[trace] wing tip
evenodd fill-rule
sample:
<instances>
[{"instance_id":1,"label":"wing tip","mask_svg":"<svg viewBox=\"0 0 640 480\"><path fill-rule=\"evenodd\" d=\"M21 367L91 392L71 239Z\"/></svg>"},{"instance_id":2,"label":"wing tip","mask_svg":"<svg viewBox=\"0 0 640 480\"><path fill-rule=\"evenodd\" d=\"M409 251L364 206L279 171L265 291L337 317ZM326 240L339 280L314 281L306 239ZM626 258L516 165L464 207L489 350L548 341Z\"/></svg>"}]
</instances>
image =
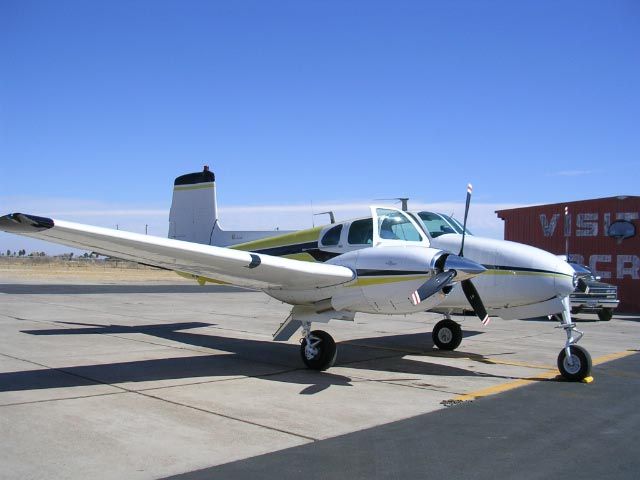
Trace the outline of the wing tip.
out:
<instances>
[{"instance_id":1,"label":"wing tip","mask_svg":"<svg viewBox=\"0 0 640 480\"><path fill-rule=\"evenodd\" d=\"M0 217L0 230L10 233L30 233L37 232L49 229L55 226L54 220L49 218L19 213L13 213Z\"/></svg>"}]
</instances>

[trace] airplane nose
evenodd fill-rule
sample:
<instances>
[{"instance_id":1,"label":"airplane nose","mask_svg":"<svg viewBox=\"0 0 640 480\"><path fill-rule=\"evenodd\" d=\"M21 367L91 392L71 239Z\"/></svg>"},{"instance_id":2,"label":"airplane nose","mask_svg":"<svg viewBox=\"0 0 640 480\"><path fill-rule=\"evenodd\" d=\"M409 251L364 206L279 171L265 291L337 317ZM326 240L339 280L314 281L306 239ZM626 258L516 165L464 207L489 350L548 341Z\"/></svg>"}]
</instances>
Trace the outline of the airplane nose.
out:
<instances>
[{"instance_id":1,"label":"airplane nose","mask_svg":"<svg viewBox=\"0 0 640 480\"><path fill-rule=\"evenodd\" d=\"M459 274L463 274L464 278L470 278L482 274L487 269L478 263L466 258L451 254L447 258L445 264L445 269L448 270L452 269L458 271L458 280L462 276Z\"/></svg>"},{"instance_id":2,"label":"airplane nose","mask_svg":"<svg viewBox=\"0 0 640 480\"><path fill-rule=\"evenodd\" d=\"M562 297L570 295L575 290L575 281L576 275L574 270L566 261L559 260L556 266L555 270L557 274L554 279L555 288L558 296Z\"/></svg>"}]
</instances>

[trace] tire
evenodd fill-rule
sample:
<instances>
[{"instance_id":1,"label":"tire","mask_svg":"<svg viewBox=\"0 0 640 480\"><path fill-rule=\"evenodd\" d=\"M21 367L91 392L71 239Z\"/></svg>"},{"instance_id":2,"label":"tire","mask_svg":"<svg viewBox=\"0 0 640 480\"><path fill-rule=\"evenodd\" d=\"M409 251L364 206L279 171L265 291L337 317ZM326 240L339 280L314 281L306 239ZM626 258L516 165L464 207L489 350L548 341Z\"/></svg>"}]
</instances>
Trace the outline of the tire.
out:
<instances>
[{"instance_id":1,"label":"tire","mask_svg":"<svg viewBox=\"0 0 640 480\"><path fill-rule=\"evenodd\" d=\"M591 375L592 362L590 354L583 348L573 344L570 348L571 352L571 356L574 362L574 365L569 365L565 349L561 350L558 356L557 363L558 368L561 374L566 380L573 381L580 381Z\"/></svg>"},{"instance_id":2,"label":"tire","mask_svg":"<svg viewBox=\"0 0 640 480\"><path fill-rule=\"evenodd\" d=\"M455 350L460 345L463 336L461 326L457 323L449 319L445 319L436 324L432 332L433 343L440 349L450 351Z\"/></svg>"},{"instance_id":3,"label":"tire","mask_svg":"<svg viewBox=\"0 0 640 480\"><path fill-rule=\"evenodd\" d=\"M603 308L597 312L599 320L602 321L610 321L612 318L613 314L613 310L610 308Z\"/></svg>"},{"instance_id":4,"label":"tire","mask_svg":"<svg viewBox=\"0 0 640 480\"><path fill-rule=\"evenodd\" d=\"M301 343L301 356L303 361L308 368L315 370L323 371L333 366L335 363L337 355L337 348L334 339L326 332L318 330L311 332L311 338L319 340L315 348L316 352L307 352L307 340L305 337Z\"/></svg>"}]
</instances>

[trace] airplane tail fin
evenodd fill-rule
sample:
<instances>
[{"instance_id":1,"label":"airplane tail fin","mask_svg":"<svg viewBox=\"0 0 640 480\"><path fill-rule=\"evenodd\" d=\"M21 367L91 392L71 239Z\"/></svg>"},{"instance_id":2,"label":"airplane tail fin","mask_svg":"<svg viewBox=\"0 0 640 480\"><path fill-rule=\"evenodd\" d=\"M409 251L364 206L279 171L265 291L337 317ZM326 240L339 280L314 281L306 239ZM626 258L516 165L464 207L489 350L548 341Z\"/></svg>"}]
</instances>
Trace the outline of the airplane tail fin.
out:
<instances>
[{"instance_id":1,"label":"airplane tail fin","mask_svg":"<svg viewBox=\"0 0 640 480\"><path fill-rule=\"evenodd\" d=\"M204 166L203 171L183 175L175 178L172 201L169 218L169 228L168 237L174 239L209 245L212 244L212 237L218 221L215 179L214 173L210 171L208 166ZM218 231L221 226L217 225Z\"/></svg>"}]
</instances>

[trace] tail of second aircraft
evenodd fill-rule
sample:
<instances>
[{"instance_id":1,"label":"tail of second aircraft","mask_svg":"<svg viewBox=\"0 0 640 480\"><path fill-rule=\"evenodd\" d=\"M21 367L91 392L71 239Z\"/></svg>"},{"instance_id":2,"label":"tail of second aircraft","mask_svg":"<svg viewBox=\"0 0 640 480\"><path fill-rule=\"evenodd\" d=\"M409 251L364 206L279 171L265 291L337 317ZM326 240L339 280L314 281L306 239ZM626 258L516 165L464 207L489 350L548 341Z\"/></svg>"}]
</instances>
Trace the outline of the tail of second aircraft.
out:
<instances>
[{"instance_id":1,"label":"tail of second aircraft","mask_svg":"<svg viewBox=\"0 0 640 480\"><path fill-rule=\"evenodd\" d=\"M203 171L182 175L176 178L174 182L173 195L169 219L169 238L196 243L219 246L228 246L287 233L283 231L226 231L221 228L218 216L216 193L215 174L205 165Z\"/></svg>"}]
</instances>

